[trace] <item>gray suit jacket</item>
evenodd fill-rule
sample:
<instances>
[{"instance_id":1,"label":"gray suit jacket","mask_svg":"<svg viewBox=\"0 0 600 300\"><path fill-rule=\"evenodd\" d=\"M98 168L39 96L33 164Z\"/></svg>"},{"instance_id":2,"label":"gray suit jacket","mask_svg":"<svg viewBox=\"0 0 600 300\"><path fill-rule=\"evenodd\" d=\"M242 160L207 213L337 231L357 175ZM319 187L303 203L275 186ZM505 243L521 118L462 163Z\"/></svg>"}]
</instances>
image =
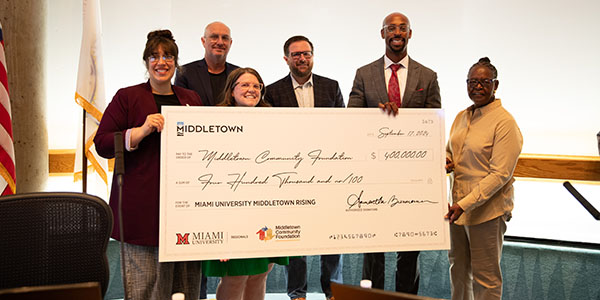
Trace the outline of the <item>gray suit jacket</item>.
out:
<instances>
[{"instance_id":1,"label":"gray suit jacket","mask_svg":"<svg viewBox=\"0 0 600 300\"><path fill-rule=\"evenodd\" d=\"M196 91L201 98L204 106L214 106L222 99L214 99L218 96L213 95L208 68L205 59L201 60L195 61L182 66L181 68L182 72L177 72L175 80L175 85ZM240 67L226 62L226 73L228 76L231 72Z\"/></svg>"},{"instance_id":2,"label":"gray suit jacket","mask_svg":"<svg viewBox=\"0 0 600 300\"><path fill-rule=\"evenodd\" d=\"M409 57L409 65L406 85L406 89L402 98L402 108L441 108L441 100L437 78L437 74L433 71L417 62ZM384 71L384 57L373 62L362 67L357 70L349 100L348 107L377 107L379 103L385 103L389 101L387 93Z\"/></svg>"},{"instance_id":3,"label":"gray suit jacket","mask_svg":"<svg viewBox=\"0 0 600 300\"><path fill-rule=\"evenodd\" d=\"M597 137L598 143L598 147L599 153L600 155L600 132L598 132Z\"/></svg>"},{"instance_id":4,"label":"gray suit jacket","mask_svg":"<svg viewBox=\"0 0 600 300\"><path fill-rule=\"evenodd\" d=\"M315 107L344 107L344 101L337 81L324 77L313 74L313 81L314 103ZM291 74L266 87L265 100L275 107L299 107L292 84Z\"/></svg>"}]
</instances>

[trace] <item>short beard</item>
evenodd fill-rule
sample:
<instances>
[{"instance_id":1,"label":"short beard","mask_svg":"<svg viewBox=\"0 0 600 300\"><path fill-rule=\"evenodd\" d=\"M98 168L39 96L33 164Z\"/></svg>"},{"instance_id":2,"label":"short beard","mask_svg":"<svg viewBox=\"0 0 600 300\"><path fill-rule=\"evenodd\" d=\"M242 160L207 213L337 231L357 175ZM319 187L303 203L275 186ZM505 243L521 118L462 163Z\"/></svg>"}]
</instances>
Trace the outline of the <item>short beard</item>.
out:
<instances>
[{"instance_id":1,"label":"short beard","mask_svg":"<svg viewBox=\"0 0 600 300\"><path fill-rule=\"evenodd\" d=\"M395 49L392 45L392 40L393 38L388 39L387 44L389 49L393 51L394 53L398 53L399 54L403 52L407 49L407 40L406 38L400 37L401 38L403 42L403 46L398 50Z\"/></svg>"},{"instance_id":2,"label":"short beard","mask_svg":"<svg viewBox=\"0 0 600 300\"><path fill-rule=\"evenodd\" d=\"M311 74L312 70L312 66L311 68L310 65L306 72L302 72L296 67L292 67L291 70L292 74L296 76L297 77L302 78L307 76Z\"/></svg>"}]
</instances>

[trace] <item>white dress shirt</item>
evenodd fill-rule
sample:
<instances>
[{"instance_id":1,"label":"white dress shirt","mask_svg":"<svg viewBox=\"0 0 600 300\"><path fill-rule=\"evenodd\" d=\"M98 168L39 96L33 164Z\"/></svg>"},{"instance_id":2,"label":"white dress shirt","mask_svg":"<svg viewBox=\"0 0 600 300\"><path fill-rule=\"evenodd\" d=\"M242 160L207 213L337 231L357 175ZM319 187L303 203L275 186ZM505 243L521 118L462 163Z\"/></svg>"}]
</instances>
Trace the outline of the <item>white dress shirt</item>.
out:
<instances>
[{"instance_id":1,"label":"white dress shirt","mask_svg":"<svg viewBox=\"0 0 600 300\"><path fill-rule=\"evenodd\" d=\"M406 85L408 72L408 68L409 60L408 55L407 55L397 63L401 65L397 72L397 77L400 89L401 100L404 98L404 93ZM386 56L384 56L384 71L385 75L386 89L388 89L389 81L392 75L392 71L390 66L395 63Z\"/></svg>"},{"instance_id":2,"label":"white dress shirt","mask_svg":"<svg viewBox=\"0 0 600 300\"><path fill-rule=\"evenodd\" d=\"M314 99L313 82L313 78L312 73L308 81L301 85L296 81L294 77L290 73L294 90L299 107L314 107Z\"/></svg>"}]
</instances>

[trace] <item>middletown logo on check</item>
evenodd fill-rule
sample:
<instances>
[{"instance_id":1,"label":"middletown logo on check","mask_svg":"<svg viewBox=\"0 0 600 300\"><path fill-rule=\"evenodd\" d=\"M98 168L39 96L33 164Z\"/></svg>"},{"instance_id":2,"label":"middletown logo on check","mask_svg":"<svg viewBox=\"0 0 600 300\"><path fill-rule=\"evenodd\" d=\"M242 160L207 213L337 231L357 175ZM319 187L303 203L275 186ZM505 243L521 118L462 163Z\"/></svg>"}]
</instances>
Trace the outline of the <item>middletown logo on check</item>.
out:
<instances>
[{"instance_id":1,"label":"middletown logo on check","mask_svg":"<svg viewBox=\"0 0 600 300\"><path fill-rule=\"evenodd\" d=\"M215 134L224 133L244 133L244 125L235 125L215 124L211 125L201 124L186 124L178 120L176 128L177 132L177 136L184 136L184 133L201 133L212 134L217 133Z\"/></svg>"}]
</instances>

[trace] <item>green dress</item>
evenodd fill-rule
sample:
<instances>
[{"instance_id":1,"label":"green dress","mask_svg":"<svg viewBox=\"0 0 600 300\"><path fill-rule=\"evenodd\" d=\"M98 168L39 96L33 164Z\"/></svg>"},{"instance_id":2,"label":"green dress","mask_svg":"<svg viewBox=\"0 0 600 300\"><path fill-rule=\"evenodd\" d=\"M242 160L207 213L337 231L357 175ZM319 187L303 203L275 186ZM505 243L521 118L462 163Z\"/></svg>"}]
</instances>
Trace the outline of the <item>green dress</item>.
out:
<instances>
[{"instance_id":1,"label":"green dress","mask_svg":"<svg viewBox=\"0 0 600 300\"><path fill-rule=\"evenodd\" d=\"M259 258L237 259L232 259L225 262L221 262L218 260L202 261L202 271L205 276L221 277L226 276L254 275L266 272L270 263L275 263L281 265L289 265L289 257L277 257L275 258Z\"/></svg>"}]
</instances>

